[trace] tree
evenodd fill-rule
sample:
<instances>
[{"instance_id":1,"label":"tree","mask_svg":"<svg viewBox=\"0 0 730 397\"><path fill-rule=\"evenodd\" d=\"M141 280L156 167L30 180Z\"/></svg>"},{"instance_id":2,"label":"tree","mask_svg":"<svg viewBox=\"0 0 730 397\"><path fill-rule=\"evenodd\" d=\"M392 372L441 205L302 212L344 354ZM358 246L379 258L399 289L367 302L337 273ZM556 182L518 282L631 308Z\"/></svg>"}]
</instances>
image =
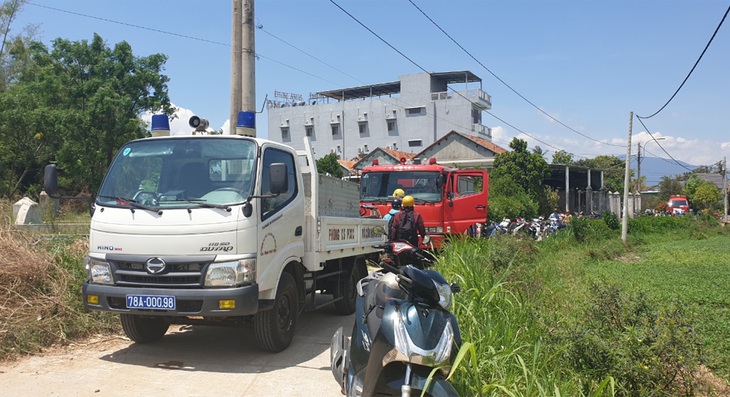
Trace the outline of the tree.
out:
<instances>
[{"instance_id":1,"label":"tree","mask_svg":"<svg viewBox=\"0 0 730 397\"><path fill-rule=\"evenodd\" d=\"M663 176L659 184L659 195L658 197L661 202L666 202L673 195L678 194L682 192L683 184L677 178L673 178L665 176Z\"/></svg>"},{"instance_id":2,"label":"tree","mask_svg":"<svg viewBox=\"0 0 730 397\"><path fill-rule=\"evenodd\" d=\"M28 0L9 0L0 4L0 93L5 91L10 84L16 79L18 74L28 61L27 53L25 50L35 34L37 27L33 25L29 25L22 28L20 34L14 35L10 33L13 31L13 23L15 19L20 13Z\"/></svg>"},{"instance_id":3,"label":"tree","mask_svg":"<svg viewBox=\"0 0 730 397\"><path fill-rule=\"evenodd\" d=\"M41 43L33 42L27 49L30 61L14 83L0 97L0 141L9 143L0 152L0 163L7 164L16 181L5 194L9 195L40 183L43 165L55 160L62 172L62 185L74 192L85 190L95 191L99 186L105 171L119 147L126 141L146 136L146 126L138 116L145 111L173 113L167 90L168 77L161 73L167 57L159 53L145 57L135 57L129 44L123 41L109 49L99 35L95 34L91 42L85 41L73 42L62 39L54 39L52 51Z\"/></svg>"},{"instance_id":4,"label":"tree","mask_svg":"<svg viewBox=\"0 0 730 397\"><path fill-rule=\"evenodd\" d=\"M325 156L317 160L316 161L318 172L322 174L328 174L338 178L342 178L343 174L343 170L341 166L335 153L330 153Z\"/></svg>"},{"instance_id":5,"label":"tree","mask_svg":"<svg viewBox=\"0 0 730 397\"><path fill-rule=\"evenodd\" d=\"M698 176L692 173L687 179L684 184L682 191L683 194L687 196L687 198L690 202L694 202L694 195L698 188L707 182Z\"/></svg>"},{"instance_id":6,"label":"tree","mask_svg":"<svg viewBox=\"0 0 730 397\"><path fill-rule=\"evenodd\" d=\"M623 192L625 175L625 161L611 155L603 155L590 159L582 159L575 162L575 165L604 170L604 187L610 191L614 191ZM633 175L633 170L630 170L630 175Z\"/></svg>"},{"instance_id":7,"label":"tree","mask_svg":"<svg viewBox=\"0 0 730 397\"><path fill-rule=\"evenodd\" d=\"M568 153L563 150L559 150L553 154L552 160L552 164L571 165L575 164L575 161L572 153Z\"/></svg>"},{"instance_id":8,"label":"tree","mask_svg":"<svg viewBox=\"0 0 730 397\"><path fill-rule=\"evenodd\" d=\"M498 184L493 192L498 196L524 193L536 204L539 212L549 212L550 209L546 192L546 187L541 182L550 175L550 167L540 154L528 152L526 141L514 138L509 146L513 150L495 156L494 165L489 177L512 181L514 185L504 183L503 188ZM490 187L490 202L493 202L492 191Z\"/></svg>"},{"instance_id":9,"label":"tree","mask_svg":"<svg viewBox=\"0 0 730 397\"><path fill-rule=\"evenodd\" d=\"M722 209L721 202L722 195L721 190L711 183L705 181L697 187L694 193L692 201L690 201L694 209L705 210L705 209L712 210Z\"/></svg>"}]
</instances>

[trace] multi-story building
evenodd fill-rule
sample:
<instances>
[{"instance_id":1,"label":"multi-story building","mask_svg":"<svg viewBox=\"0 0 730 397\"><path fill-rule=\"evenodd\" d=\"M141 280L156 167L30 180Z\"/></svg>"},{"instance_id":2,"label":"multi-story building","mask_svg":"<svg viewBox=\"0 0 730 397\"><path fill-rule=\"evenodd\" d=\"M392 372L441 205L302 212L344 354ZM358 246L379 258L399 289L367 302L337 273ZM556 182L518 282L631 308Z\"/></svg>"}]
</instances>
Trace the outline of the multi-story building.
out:
<instances>
[{"instance_id":1,"label":"multi-story building","mask_svg":"<svg viewBox=\"0 0 730 397\"><path fill-rule=\"evenodd\" d=\"M420 73L400 76L398 81L358 87L337 89L310 94L308 102L302 98L283 94L277 95L280 99L268 101L268 138L288 144L298 149L303 149L303 137L308 135L316 158L320 158L330 153L336 153L340 159L347 160L362 156L379 147L417 154L453 130L491 140L491 130L482 124L482 111L491 109L491 98L482 88L482 79L467 70L438 73Z\"/></svg>"}]
</instances>

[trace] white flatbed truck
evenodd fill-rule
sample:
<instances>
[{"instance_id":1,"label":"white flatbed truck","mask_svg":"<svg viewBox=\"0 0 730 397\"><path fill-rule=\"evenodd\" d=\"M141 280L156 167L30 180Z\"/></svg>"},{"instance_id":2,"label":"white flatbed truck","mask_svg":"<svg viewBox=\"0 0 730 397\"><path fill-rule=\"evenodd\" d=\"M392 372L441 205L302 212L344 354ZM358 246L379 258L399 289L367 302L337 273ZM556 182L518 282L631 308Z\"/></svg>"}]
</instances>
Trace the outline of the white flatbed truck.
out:
<instances>
[{"instance_id":1,"label":"white flatbed truck","mask_svg":"<svg viewBox=\"0 0 730 397\"><path fill-rule=\"evenodd\" d=\"M354 183L319 174L307 141L303 152L273 141L237 135L191 135L187 136L156 136L131 141L123 146L111 164L94 201L90 226L90 250L85 263L89 278L83 285L83 298L86 309L119 313L124 333L135 342L146 343L161 339L171 324L239 325L252 322L257 343L264 351L279 352L289 347L296 328L298 314L332 302L339 314L352 314L355 309L355 283L366 274L366 259L377 259L376 245L383 243L385 220L360 217L358 187ZM57 170L50 164L46 170L45 190L52 195L57 195ZM320 295L329 295L333 298L323 304Z\"/></svg>"}]
</instances>

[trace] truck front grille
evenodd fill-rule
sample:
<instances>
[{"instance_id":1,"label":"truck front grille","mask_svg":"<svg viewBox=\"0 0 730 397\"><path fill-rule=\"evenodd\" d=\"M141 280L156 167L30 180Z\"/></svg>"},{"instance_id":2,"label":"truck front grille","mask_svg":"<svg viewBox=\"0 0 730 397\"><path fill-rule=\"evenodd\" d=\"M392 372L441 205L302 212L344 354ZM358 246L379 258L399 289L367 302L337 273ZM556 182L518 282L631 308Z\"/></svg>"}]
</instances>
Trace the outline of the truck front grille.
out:
<instances>
[{"instance_id":1,"label":"truck front grille","mask_svg":"<svg viewBox=\"0 0 730 397\"><path fill-rule=\"evenodd\" d=\"M121 286L165 288L200 288L203 286L205 271L210 261L190 262L180 262L165 259L166 265L163 271L157 274L152 274L148 272L145 266L147 260L124 259L126 260L110 260L113 269L115 284Z\"/></svg>"}]
</instances>

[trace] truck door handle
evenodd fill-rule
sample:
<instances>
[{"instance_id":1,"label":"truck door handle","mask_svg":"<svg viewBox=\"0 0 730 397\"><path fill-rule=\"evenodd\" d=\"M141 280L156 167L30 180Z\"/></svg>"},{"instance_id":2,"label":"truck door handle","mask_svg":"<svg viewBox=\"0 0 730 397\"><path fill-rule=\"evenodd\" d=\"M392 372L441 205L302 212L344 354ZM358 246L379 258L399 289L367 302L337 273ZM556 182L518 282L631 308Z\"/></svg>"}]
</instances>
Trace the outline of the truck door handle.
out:
<instances>
[{"instance_id":1,"label":"truck door handle","mask_svg":"<svg viewBox=\"0 0 730 397\"><path fill-rule=\"evenodd\" d=\"M475 206L475 209L485 209L486 207L486 205L479 205Z\"/></svg>"},{"instance_id":2,"label":"truck door handle","mask_svg":"<svg viewBox=\"0 0 730 397\"><path fill-rule=\"evenodd\" d=\"M296 226L295 232L295 236L301 236L302 234L302 226L298 226L297 228Z\"/></svg>"}]
</instances>

